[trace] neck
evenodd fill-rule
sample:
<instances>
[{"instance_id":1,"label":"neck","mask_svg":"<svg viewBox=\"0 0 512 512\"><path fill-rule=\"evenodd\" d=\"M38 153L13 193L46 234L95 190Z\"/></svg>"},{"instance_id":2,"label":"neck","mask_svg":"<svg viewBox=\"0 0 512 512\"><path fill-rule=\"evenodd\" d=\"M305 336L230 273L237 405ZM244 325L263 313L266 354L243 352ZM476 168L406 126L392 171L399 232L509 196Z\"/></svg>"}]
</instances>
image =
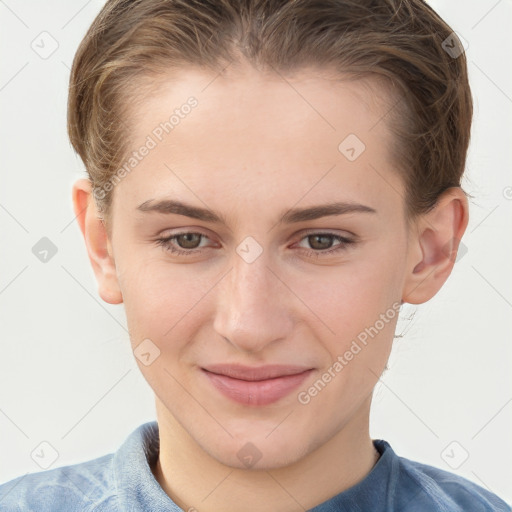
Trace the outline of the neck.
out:
<instances>
[{"instance_id":1,"label":"neck","mask_svg":"<svg viewBox=\"0 0 512 512\"><path fill-rule=\"evenodd\" d=\"M238 512L245 509L254 512L266 512L270 509L282 512L292 512L307 510L320 504L358 483L371 471L379 456L369 435L368 417L371 395L354 417L342 429L326 442L297 461L287 466L264 470L238 469L223 464L205 452L183 428L157 398L157 413L160 436L160 454L152 473L162 488L177 505L185 511L198 509L202 512Z\"/></svg>"}]
</instances>

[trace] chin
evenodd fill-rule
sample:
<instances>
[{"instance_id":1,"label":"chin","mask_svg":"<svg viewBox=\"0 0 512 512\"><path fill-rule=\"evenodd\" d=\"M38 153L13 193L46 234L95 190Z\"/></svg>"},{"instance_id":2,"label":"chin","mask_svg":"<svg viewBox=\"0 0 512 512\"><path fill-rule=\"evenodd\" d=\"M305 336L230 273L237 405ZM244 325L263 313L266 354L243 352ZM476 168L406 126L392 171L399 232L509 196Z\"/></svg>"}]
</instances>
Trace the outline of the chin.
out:
<instances>
[{"instance_id":1,"label":"chin","mask_svg":"<svg viewBox=\"0 0 512 512\"><path fill-rule=\"evenodd\" d=\"M257 428L248 428L245 433L231 438L223 435L222 439L203 438L198 441L202 448L215 459L224 465L238 469L261 470L270 470L284 467L296 462L305 456L310 448L311 439L301 439L292 435L292 431L283 429L279 434L274 430L265 428L263 432Z\"/></svg>"}]
</instances>

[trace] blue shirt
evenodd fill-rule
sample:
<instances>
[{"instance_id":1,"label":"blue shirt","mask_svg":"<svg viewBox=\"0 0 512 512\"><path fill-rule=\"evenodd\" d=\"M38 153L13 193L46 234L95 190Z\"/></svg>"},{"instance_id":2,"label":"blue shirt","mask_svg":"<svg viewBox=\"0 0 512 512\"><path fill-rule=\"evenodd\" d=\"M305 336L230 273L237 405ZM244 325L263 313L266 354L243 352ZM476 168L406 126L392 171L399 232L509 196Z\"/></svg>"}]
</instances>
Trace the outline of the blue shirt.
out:
<instances>
[{"instance_id":1,"label":"blue shirt","mask_svg":"<svg viewBox=\"0 0 512 512\"><path fill-rule=\"evenodd\" d=\"M0 486L0 508L1 512L36 511L40 512L77 511L113 512L164 511L183 512L163 490L150 469L157 460L159 449L158 424L154 421L142 425L132 432L117 452L84 462L20 476ZM491 511L510 512L511 508L494 494L464 478L442 470L397 456L385 440L372 440L381 455L377 463L362 481L312 509L312 512L477 512Z\"/></svg>"}]
</instances>

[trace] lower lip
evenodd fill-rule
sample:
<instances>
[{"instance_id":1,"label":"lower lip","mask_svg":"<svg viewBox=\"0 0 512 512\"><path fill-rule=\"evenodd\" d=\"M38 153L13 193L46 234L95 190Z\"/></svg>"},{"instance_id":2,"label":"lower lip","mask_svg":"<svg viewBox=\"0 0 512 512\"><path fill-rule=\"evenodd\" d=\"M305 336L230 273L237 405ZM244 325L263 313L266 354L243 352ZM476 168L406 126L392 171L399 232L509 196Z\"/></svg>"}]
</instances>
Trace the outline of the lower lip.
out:
<instances>
[{"instance_id":1,"label":"lower lip","mask_svg":"<svg viewBox=\"0 0 512 512\"><path fill-rule=\"evenodd\" d=\"M290 393L302 383L315 370L311 369L301 373L264 380L258 381L246 381L225 376L202 370L211 382L221 393L235 401L244 405L253 405L258 406L267 405L276 402Z\"/></svg>"}]
</instances>

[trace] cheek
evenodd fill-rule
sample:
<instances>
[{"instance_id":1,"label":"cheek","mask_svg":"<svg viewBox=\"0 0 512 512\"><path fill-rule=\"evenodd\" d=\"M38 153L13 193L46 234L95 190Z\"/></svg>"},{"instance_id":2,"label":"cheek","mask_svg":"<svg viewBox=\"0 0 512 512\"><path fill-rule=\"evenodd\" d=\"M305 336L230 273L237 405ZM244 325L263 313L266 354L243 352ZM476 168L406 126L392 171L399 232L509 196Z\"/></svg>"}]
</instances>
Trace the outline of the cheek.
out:
<instances>
[{"instance_id":1,"label":"cheek","mask_svg":"<svg viewBox=\"0 0 512 512\"><path fill-rule=\"evenodd\" d=\"M321 394L322 398L315 400L316 414L320 416L326 411L336 411L340 421L343 415L350 411L354 411L371 392L383 371L390 355L395 329L400 307L400 293L398 295L396 267L384 263L384 259L375 261L359 262L356 272L355 267L349 271L342 270L321 285L311 283L309 300L318 316L335 334L323 327L318 327L316 339L323 347L328 354L325 364L312 387L304 391L303 399L312 399ZM325 421L333 421L327 415ZM302 293L307 293L305 287Z\"/></svg>"},{"instance_id":2,"label":"cheek","mask_svg":"<svg viewBox=\"0 0 512 512\"><path fill-rule=\"evenodd\" d=\"M190 276L190 271L182 270L179 266L168 264L160 257L146 258L142 257L136 258L138 254L134 253L118 263L118 277L130 332L134 329L140 335L148 337L150 333L155 337L162 338L180 318L184 316L187 312L200 297L201 289L200 283Z\"/></svg>"},{"instance_id":3,"label":"cheek","mask_svg":"<svg viewBox=\"0 0 512 512\"><path fill-rule=\"evenodd\" d=\"M324 324L325 339L331 339L342 346L366 328L373 324L400 299L400 264L395 257L387 257L385 249L375 250L376 255L369 254L350 260L336 268L325 269L312 275L296 277L294 283L290 286L316 316L317 320ZM392 308L389 317L395 312Z\"/></svg>"},{"instance_id":4,"label":"cheek","mask_svg":"<svg viewBox=\"0 0 512 512\"><path fill-rule=\"evenodd\" d=\"M157 393L179 392L180 388L170 375L174 375L182 383L186 383L186 375L181 374L176 362L181 360L182 354L196 334L197 315L201 313L201 301L209 287L205 287L204 280L198 279L191 266L172 265L158 257L137 259L137 255L133 253L118 264L118 273L132 349L137 363L142 374L153 390ZM150 352L151 361L147 364L139 355Z\"/></svg>"}]
</instances>

